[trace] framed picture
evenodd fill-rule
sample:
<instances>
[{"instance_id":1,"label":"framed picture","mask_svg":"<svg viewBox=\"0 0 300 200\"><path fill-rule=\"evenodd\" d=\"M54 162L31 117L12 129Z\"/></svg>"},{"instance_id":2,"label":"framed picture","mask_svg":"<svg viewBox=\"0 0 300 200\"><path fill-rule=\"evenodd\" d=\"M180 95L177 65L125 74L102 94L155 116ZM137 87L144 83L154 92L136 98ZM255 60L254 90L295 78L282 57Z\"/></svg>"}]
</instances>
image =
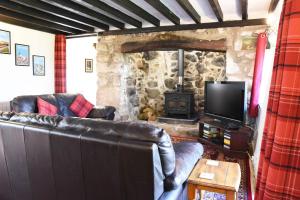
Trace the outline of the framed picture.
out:
<instances>
[{"instance_id":1,"label":"framed picture","mask_svg":"<svg viewBox=\"0 0 300 200\"><path fill-rule=\"evenodd\" d=\"M45 57L43 56L34 55L32 56L33 64L33 75L36 76L45 76Z\"/></svg>"},{"instance_id":2,"label":"framed picture","mask_svg":"<svg viewBox=\"0 0 300 200\"><path fill-rule=\"evenodd\" d=\"M9 31L1 30L0 31L0 54L11 54L11 36Z\"/></svg>"},{"instance_id":3,"label":"framed picture","mask_svg":"<svg viewBox=\"0 0 300 200\"><path fill-rule=\"evenodd\" d=\"M85 72L90 73L94 72L93 71L93 59L85 59Z\"/></svg>"},{"instance_id":4,"label":"framed picture","mask_svg":"<svg viewBox=\"0 0 300 200\"><path fill-rule=\"evenodd\" d=\"M257 37L251 36L243 36L242 39L242 46L241 50L255 50L256 48Z\"/></svg>"},{"instance_id":5,"label":"framed picture","mask_svg":"<svg viewBox=\"0 0 300 200\"><path fill-rule=\"evenodd\" d=\"M18 66L29 66L30 64L30 58L29 45L17 44L15 44L15 65Z\"/></svg>"}]
</instances>

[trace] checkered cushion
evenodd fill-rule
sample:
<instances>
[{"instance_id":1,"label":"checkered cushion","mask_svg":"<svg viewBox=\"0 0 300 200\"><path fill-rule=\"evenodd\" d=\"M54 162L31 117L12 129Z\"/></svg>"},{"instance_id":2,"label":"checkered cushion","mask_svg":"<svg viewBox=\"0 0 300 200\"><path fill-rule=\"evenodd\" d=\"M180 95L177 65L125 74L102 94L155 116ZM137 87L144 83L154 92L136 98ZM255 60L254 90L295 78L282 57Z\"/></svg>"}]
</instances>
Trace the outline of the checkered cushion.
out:
<instances>
[{"instance_id":1,"label":"checkered cushion","mask_svg":"<svg viewBox=\"0 0 300 200\"><path fill-rule=\"evenodd\" d=\"M87 100L81 95L79 93L71 105L70 108L71 111L79 117L81 117L85 118L90 112L93 109L94 105Z\"/></svg>"},{"instance_id":2,"label":"checkered cushion","mask_svg":"<svg viewBox=\"0 0 300 200\"><path fill-rule=\"evenodd\" d=\"M56 116L54 115L56 115L58 110L56 106L46 101L39 97L37 99L38 113L42 115Z\"/></svg>"}]
</instances>

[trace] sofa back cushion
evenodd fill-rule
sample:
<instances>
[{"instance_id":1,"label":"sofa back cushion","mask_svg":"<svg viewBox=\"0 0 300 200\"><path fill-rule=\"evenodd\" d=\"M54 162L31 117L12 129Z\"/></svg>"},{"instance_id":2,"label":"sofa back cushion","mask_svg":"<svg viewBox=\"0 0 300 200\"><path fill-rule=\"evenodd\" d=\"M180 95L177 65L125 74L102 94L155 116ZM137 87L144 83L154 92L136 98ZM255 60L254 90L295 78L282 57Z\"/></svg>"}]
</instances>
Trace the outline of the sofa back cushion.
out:
<instances>
[{"instance_id":1,"label":"sofa back cushion","mask_svg":"<svg viewBox=\"0 0 300 200\"><path fill-rule=\"evenodd\" d=\"M167 176L171 175L175 169L175 154L171 140L168 134L162 129L146 123L140 122L123 122L100 120L93 119L73 118L64 118L58 125L59 129L71 130L83 132L87 132L91 134L106 136L115 137L119 139L124 139L132 141L147 142L155 143L158 147L159 153L160 158L164 175Z\"/></svg>"},{"instance_id":2,"label":"sofa back cushion","mask_svg":"<svg viewBox=\"0 0 300 200\"><path fill-rule=\"evenodd\" d=\"M59 115L67 117L73 117L77 116L70 110L71 103L72 104L75 99L77 95L77 94L59 93L54 94L54 96L55 96L59 106Z\"/></svg>"},{"instance_id":3,"label":"sofa back cushion","mask_svg":"<svg viewBox=\"0 0 300 200\"><path fill-rule=\"evenodd\" d=\"M79 127L73 126L69 128L60 124L61 117L40 116L35 114L24 114L26 113L14 114L2 113L5 118L11 121L0 121L0 149L4 149L0 153L0 195L9 199L13 196L19 199L42 199L49 200L54 198L63 199L81 200L86 199L114 199L149 200L158 199L164 191L164 176L158 146L152 142L132 140L126 137L116 137L107 132L95 132L85 125L92 125L97 122L101 127L101 120L84 120L80 121ZM52 126L43 126L49 122ZM10 190L11 186L15 190ZM111 132L115 129L112 127Z\"/></svg>"},{"instance_id":4,"label":"sofa back cushion","mask_svg":"<svg viewBox=\"0 0 300 200\"><path fill-rule=\"evenodd\" d=\"M11 102L11 110L18 113L22 112L31 113L38 113L37 98L38 97L42 98L43 100L48 102L53 105L57 107L57 102L54 95L50 94L45 94L47 95L27 95L15 97Z\"/></svg>"},{"instance_id":5,"label":"sofa back cushion","mask_svg":"<svg viewBox=\"0 0 300 200\"><path fill-rule=\"evenodd\" d=\"M15 112L17 112L36 113L38 112L37 103L37 96L35 95L27 95L23 96L19 96L14 98L11 102L11 110Z\"/></svg>"}]
</instances>

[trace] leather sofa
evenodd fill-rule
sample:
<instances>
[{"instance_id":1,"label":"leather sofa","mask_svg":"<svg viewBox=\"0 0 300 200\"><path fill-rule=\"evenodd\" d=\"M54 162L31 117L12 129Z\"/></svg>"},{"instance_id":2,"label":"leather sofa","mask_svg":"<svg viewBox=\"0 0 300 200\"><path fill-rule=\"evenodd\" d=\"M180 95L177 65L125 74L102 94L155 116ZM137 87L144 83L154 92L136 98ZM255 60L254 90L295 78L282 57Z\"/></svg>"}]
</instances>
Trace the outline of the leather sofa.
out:
<instances>
[{"instance_id":1,"label":"leather sofa","mask_svg":"<svg viewBox=\"0 0 300 200\"><path fill-rule=\"evenodd\" d=\"M168 134L164 130L145 123L135 122L120 122L98 119L54 117L28 113L0 112L0 200L7 200L131 200L187 200L187 186L186 181L191 171L203 152L203 147L199 143L189 142L178 143L173 145Z\"/></svg>"},{"instance_id":2,"label":"leather sofa","mask_svg":"<svg viewBox=\"0 0 300 200\"><path fill-rule=\"evenodd\" d=\"M34 95L27 95L15 97L10 103L11 111L13 111L19 113L23 112L30 113L38 113L37 101L37 97L40 97L54 105L56 105L59 109L60 105L57 99L59 98L61 99L69 105L72 103L75 98L76 98L77 94L72 94L58 93L56 94ZM114 118L116 109L112 106L106 106L103 108L98 108L94 107L91 111L87 117L88 118L100 118L108 120L113 120ZM66 113L63 112L59 114L62 116L66 116Z\"/></svg>"}]
</instances>

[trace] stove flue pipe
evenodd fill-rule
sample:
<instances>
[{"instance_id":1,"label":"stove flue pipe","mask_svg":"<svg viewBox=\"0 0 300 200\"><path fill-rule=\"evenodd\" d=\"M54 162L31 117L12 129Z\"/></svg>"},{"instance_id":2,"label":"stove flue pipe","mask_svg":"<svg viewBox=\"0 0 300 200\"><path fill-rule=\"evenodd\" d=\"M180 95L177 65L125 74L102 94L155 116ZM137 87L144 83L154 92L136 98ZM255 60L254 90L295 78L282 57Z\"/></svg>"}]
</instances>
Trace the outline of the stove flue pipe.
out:
<instances>
[{"instance_id":1,"label":"stove flue pipe","mask_svg":"<svg viewBox=\"0 0 300 200\"><path fill-rule=\"evenodd\" d=\"M178 77L179 81L177 86L177 90L181 92L183 92L184 88L184 50L182 49L178 49Z\"/></svg>"}]
</instances>

